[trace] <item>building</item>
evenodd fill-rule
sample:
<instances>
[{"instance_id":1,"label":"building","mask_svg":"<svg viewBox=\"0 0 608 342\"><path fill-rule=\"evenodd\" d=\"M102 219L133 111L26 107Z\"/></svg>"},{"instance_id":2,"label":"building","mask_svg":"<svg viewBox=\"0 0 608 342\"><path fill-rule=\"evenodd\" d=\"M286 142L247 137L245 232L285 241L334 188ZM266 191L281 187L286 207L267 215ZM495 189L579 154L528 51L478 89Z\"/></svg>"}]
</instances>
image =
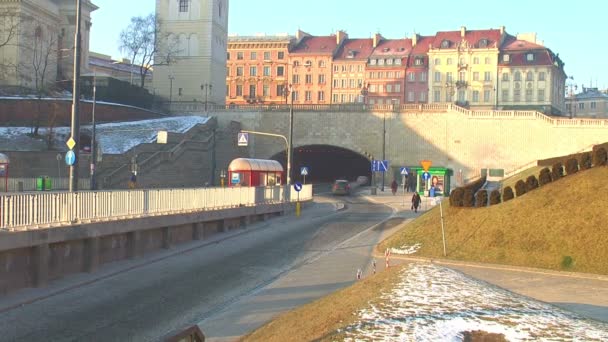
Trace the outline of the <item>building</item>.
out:
<instances>
[{"instance_id":1,"label":"building","mask_svg":"<svg viewBox=\"0 0 608 342\"><path fill-rule=\"evenodd\" d=\"M156 16L160 24L161 36L164 42L155 57L156 61L162 60L169 54L176 55L169 65L154 65L153 92L169 101L192 101L202 103L224 104L226 99L226 66L228 38L227 33L229 0L206 1L202 0L156 0Z\"/></svg>"},{"instance_id":2,"label":"building","mask_svg":"<svg viewBox=\"0 0 608 342\"><path fill-rule=\"evenodd\" d=\"M272 36L229 36L228 41L227 70L226 79L226 104L274 104L285 103L286 99L284 90L288 84L288 66L289 50L295 43L295 37L286 35Z\"/></svg>"},{"instance_id":3,"label":"building","mask_svg":"<svg viewBox=\"0 0 608 342\"><path fill-rule=\"evenodd\" d=\"M88 67L90 73L86 76L95 76L99 78L109 77L138 86L139 86L140 74L140 66L131 63L130 60L124 58L120 61L112 59L111 56L93 52L89 52L89 63ZM146 89L152 89L152 70L147 72L144 85Z\"/></svg>"},{"instance_id":4,"label":"building","mask_svg":"<svg viewBox=\"0 0 608 342\"><path fill-rule=\"evenodd\" d=\"M523 109L536 110L547 114L564 115L566 111L565 102L565 87L566 75L564 71L564 64L559 57L537 40L535 34L523 34L516 37L510 36L506 38L499 55L498 70L499 75L498 84L499 95L497 107L504 109Z\"/></svg>"},{"instance_id":5,"label":"building","mask_svg":"<svg viewBox=\"0 0 608 342\"><path fill-rule=\"evenodd\" d=\"M33 89L37 92L45 92L56 87L58 82L72 81L73 75L73 51L75 30L76 2L72 0L49 0L27 1L0 0L0 22L4 22L0 29L0 86L13 86ZM81 35L82 39L81 50L81 73L87 73L89 54L89 38L92 25L90 14L98 8L90 0L83 0L81 8Z\"/></svg>"},{"instance_id":6,"label":"building","mask_svg":"<svg viewBox=\"0 0 608 342\"><path fill-rule=\"evenodd\" d=\"M295 46L289 55L289 73L292 87L291 91L294 104L331 104L332 78L332 68L333 58L344 40L348 38L347 34L342 31L338 31L336 35L324 36L312 36L299 30L296 36L297 42Z\"/></svg>"},{"instance_id":7,"label":"building","mask_svg":"<svg viewBox=\"0 0 608 342\"><path fill-rule=\"evenodd\" d=\"M405 103L405 80L406 68L409 56L412 50L412 41L409 39L385 39L378 34L374 36L374 49L370 55L366 68L366 98L365 102L369 104L401 104Z\"/></svg>"},{"instance_id":8,"label":"building","mask_svg":"<svg viewBox=\"0 0 608 342\"><path fill-rule=\"evenodd\" d=\"M380 34L374 39L344 39L338 47L338 49L333 58L332 69L332 85L331 89L332 97L331 103L350 103L363 102L365 90L365 75L366 67L369 57L375 46L380 38Z\"/></svg>"},{"instance_id":9,"label":"building","mask_svg":"<svg viewBox=\"0 0 608 342\"><path fill-rule=\"evenodd\" d=\"M608 93L600 91L598 88L587 88L583 87L583 91L580 93L571 95L566 98L566 112L563 114L571 117L592 118L608 118Z\"/></svg>"},{"instance_id":10,"label":"building","mask_svg":"<svg viewBox=\"0 0 608 342\"><path fill-rule=\"evenodd\" d=\"M429 64L429 60L428 53L434 39L432 36L421 36L415 33L412 38L412 49L407 61L407 66L405 78L405 85L406 103L427 103L428 99L429 85L428 86Z\"/></svg>"}]
</instances>

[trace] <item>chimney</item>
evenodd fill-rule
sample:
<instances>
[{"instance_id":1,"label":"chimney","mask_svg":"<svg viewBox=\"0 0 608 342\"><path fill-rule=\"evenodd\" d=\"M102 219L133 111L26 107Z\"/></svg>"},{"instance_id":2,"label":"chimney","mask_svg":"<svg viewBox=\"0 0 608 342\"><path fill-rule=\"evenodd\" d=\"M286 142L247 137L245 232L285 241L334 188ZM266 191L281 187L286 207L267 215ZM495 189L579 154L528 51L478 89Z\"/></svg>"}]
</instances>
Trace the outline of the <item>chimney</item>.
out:
<instances>
[{"instance_id":1,"label":"chimney","mask_svg":"<svg viewBox=\"0 0 608 342\"><path fill-rule=\"evenodd\" d=\"M305 37L307 37L311 35L299 29L298 30L296 33L296 38L297 42L298 42Z\"/></svg>"},{"instance_id":2,"label":"chimney","mask_svg":"<svg viewBox=\"0 0 608 342\"><path fill-rule=\"evenodd\" d=\"M466 28L465 26L461 26L460 32L461 34L461 38L464 38L466 33Z\"/></svg>"},{"instance_id":3,"label":"chimney","mask_svg":"<svg viewBox=\"0 0 608 342\"><path fill-rule=\"evenodd\" d=\"M414 33L412 37L412 46L415 47L417 45L418 35L419 34Z\"/></svg>"},{"instance_id":4,"label":"chimney","mask_svg":"<svg viewBox=\"0 0 608 342\"><path fill-rule=\"evenodd\" d=\"M373 37L373 47L375 48L383 39L382 35L378 33L375 33Z\"/></svg>"},{"instance_id":5,"label":"chimney","mask_svg":"<svg viewBox=\"0 0 608 342\"><path fill-rule=\"evenodd\" d=\"M502 36L505 32L505 26L500 26L500 33Z\"/></svg>"},{"instance_id":6,"label":"chimney","mask_svg":"<svg viewBox=\"0 0 608 342\"><path fill-rule=\"evenodd\" d=\"M336 38L337 44L340 45L344 39L347 39L348 37L347 33L341 30L339 30L338 32L337 30Z\"/></svg>"}]
</instances>

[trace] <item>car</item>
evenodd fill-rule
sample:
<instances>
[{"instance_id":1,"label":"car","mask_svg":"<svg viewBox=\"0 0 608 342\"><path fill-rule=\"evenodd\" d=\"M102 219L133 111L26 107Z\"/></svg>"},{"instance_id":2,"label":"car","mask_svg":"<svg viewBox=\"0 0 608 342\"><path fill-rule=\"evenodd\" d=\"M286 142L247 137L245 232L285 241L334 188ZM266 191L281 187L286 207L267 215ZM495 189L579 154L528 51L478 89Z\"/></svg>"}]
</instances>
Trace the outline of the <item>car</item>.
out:
<instances>
[{"instance_id":1,"label":"car","mask_svg":"<svg viewBox=\"0 0 608 342\"><path fill-rule=\"evenodd\" d=\"M350 195L351 186L347 180L340 179L335 181L332 187L332 193L335 195Z\"/></svg>"}]
</instances>

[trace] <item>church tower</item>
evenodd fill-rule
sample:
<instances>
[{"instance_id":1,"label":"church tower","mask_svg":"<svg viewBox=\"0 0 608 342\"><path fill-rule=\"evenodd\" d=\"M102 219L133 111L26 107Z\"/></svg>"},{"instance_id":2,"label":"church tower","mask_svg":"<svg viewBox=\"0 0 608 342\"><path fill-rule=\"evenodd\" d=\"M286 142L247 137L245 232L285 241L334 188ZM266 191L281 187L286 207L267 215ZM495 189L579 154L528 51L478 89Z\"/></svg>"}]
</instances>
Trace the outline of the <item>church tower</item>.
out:
<instances>
[{"instance_id":1,"label":"church tower","mask_svg":"<svg viewBox=\"0 0 608 342\"><path fill-rule=\"evenodd\" d=\"M225 104L228 15L229 0L156 0L156 15L160 25L160 51L155 57L155 64L153 72L153 86L155 94L163 97L168 101L194 101L207 104Z\"/></svg>"}]
</instances>

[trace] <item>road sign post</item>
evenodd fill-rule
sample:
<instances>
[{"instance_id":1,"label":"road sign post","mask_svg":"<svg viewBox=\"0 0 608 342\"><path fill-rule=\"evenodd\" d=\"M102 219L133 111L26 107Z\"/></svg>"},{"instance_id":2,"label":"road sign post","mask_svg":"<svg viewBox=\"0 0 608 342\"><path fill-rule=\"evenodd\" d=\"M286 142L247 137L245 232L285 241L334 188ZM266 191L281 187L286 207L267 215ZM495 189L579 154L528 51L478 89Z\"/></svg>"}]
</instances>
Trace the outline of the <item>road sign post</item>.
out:
<instances>
[{"instance_id":1,"label":"road sign post","mask_svg":"<svg viewBox=\"0 0 608 342\"><path fill-rule=\"evenodd\" d=\"M237 138L237 145L240 146L244 146L244 147L248 146L248 144L249 136L247 132L239 132Z\"/></svg>"},{"instance_id":2,"label":"road sign post","mask_svg":"<svg viewBox=\"0 0 608 342\"><path fill-rule=\"evenodd\" d=\"M300 217L301 211L301 207L299 198L299 194L303 187L301 183L297 182L295 182L293 186L295 191L297 192L296 212L296 217Z\"/></svg>"},{"instance_id":3,"label":"road sign post","mask_svg":"<svg viewBox=\"0 0 608 342\"><path fill-rule=\"evenodd\" d=\"M308 175L309 171L308 167L301 167L300 172L301 170L301 174L303 177L303 184L306 184L306 176Z\"/></svg>"}]
</instances>

